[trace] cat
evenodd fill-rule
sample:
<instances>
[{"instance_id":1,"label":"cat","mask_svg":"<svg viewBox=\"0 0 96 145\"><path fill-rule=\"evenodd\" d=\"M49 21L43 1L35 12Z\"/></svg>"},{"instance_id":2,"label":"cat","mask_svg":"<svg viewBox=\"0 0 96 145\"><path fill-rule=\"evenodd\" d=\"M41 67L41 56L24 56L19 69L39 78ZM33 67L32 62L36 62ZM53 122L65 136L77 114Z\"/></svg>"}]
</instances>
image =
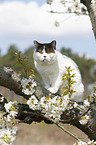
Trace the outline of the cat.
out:
<instances>
[{"instance_id":1,"label":"cat","mask_svg":"<svg viewBox=\"0 0 96 145\"><path fill-rule=\"evenodd\" d=\"M44 87L52 93L55 94L58 92L61 96L61 89L62 87L67 85L67 81L62 80L62 76L66 73L66 68L64 67L68 67L70 66L72 70L74 67L74 71L73 69L72 74L75 73L74 81L76 81L77 82L73 84L73 90L76 91L71 97L76 101L78 102L82 102L83 98L82 98L84 90L84 88L83 84L81 80L81 75L77 65L76 64L72 59L66 56L61 54L60 52L56 50L56 42L55 40L50 43L40 43L36 41L34 41L34 54L33 52L34 63L37 70L41 76L42 79L44 84Z\"/></svg>"}]
</instances>

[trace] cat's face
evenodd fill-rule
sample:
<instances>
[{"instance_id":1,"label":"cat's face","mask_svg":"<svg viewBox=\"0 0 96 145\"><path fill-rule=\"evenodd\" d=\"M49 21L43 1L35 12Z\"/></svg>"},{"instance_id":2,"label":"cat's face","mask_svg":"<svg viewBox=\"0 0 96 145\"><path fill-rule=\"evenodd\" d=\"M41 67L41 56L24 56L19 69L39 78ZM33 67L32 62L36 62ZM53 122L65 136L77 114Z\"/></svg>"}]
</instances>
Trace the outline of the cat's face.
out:
<instances>
[{"instance_id":1,"label":"cat's face","mask_svg":"<svg viewBox=\"0 0 96 145\"><path fill-rule=\"evenodd\" d=\"M36 41L34 41L34 48L35 46L34 55L34 59L36 62L46 64L44 63L48 64L46 63L50 64L54 62L55 60L56 62L56 41L55 40L50 43L43 43L43 44Z\"/></svg>"}]
</instances>

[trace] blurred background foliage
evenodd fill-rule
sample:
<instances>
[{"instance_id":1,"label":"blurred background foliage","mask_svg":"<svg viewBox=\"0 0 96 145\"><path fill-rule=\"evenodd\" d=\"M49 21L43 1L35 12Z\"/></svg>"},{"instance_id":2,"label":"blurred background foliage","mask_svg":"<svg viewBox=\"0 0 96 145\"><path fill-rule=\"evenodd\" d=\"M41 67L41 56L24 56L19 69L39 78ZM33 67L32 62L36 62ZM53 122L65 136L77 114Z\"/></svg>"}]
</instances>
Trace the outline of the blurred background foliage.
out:
<instances>
[{"instance_id":1,"label":"blurred background foliage","mask_svg":"<svg viewBox=\"0 0 96 145\"><path fill-rule=\"evenodd\" d=\"M79 68L81 73L84 86L85 86L85 94L87 94L86 92L88 92L88 88L89 88L95 84L96 80L96 60L95 60L91 58L87 58L85 54L84 55L80 55L76 53L73 53L71 49L72 48L68 48L62 47L60 50L61 53L73 59L77 64ZM17 52L19 52L19 50L17 46L15 45L11 45L8 50L6 54L4 55L0 55L0 65L2 65L6 67L10 67L18 73L23 71L23 67L20 65L16 65L17 58L15 54ZM27 65L33 69L37 80L40 81L40 77L38 73L35 68L34 64L33 55L34 48L35 47L31 46L23 52L22 55L26 56L28 59ZM15 97L11 97L10 97L11 99ZM1 87L0 88L2 91ZM0 54L2 54L1 52ZM11 95L12 96L12 92Z\"/></svg>"}]
</instances>

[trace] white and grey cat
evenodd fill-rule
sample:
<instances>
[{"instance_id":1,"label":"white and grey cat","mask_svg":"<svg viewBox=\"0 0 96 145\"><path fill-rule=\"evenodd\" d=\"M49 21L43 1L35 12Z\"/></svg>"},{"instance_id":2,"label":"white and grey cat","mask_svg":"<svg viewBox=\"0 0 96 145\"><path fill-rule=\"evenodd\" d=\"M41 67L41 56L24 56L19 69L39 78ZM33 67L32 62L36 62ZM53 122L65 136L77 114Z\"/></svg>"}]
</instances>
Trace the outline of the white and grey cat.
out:
<instances>
[{"instance_id":1,"label":"white and grey cat","mask_svg":"<svg viewBox=\"0 0 96 145\"><path fill-rule=\"evenodd\" d=\"M67 83L66 81L62 81L62 77L66 72L66 67L72 66L70 67L75 69L72 72L72 74L75 73L74 81L76 81L77 82L73 84L73 88L75 92L76 91L72 97L74 100L79 102L82 101L83 91L84 93L84 87L82 83L81 78L80 72L78 68L78 67L73 60L66 56L61 54L61 53L56 50L56 42L55 40L50 43L43 43L43 44L36 41L34 41L34 48L35 46L34 54L33 54L35 66L37 70L41 76L44 84L45 85L44 87L52 93L55 94L57 92L61 93L61 91L60 91L62 87L67 85Z\"/></svg>"}]
</instances>

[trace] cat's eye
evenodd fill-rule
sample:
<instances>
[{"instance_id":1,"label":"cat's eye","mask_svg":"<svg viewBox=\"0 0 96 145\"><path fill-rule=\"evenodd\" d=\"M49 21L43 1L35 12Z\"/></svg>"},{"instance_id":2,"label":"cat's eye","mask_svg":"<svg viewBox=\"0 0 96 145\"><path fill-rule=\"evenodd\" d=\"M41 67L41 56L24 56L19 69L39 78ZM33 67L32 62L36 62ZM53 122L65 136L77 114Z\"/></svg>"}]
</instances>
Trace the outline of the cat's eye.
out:
<instances>
[{"instance_id":1,"label":"cat's eye","mask_svg":"<svg viewBox=\"0 0 96 145\"><path fill-rule=\"evenodd\" d=\"M47 49L46 51L48 54L56 52L53 50L55 49L50 48L52 49Z\"/></svg>"},{"instance_id":2,"label":"cat's eye","mask_svg":"<svg viewBox=\"0 0 96 145\"><path fill-rule=\"evenodd\" d=\"M36 51L37 53L38 51L41 55L43 53L42 50L43 50L42 47L38 47Z\"/></svg>"},{"instance_id":3,"label":"cat's eye","mask_svg":"<svg viewBox=\"0 0 96 145\"><path fill-rule=\"evenodd\" d=\"M49 54L52 52L47 52Z\"/></svg>"}]
</instances>

